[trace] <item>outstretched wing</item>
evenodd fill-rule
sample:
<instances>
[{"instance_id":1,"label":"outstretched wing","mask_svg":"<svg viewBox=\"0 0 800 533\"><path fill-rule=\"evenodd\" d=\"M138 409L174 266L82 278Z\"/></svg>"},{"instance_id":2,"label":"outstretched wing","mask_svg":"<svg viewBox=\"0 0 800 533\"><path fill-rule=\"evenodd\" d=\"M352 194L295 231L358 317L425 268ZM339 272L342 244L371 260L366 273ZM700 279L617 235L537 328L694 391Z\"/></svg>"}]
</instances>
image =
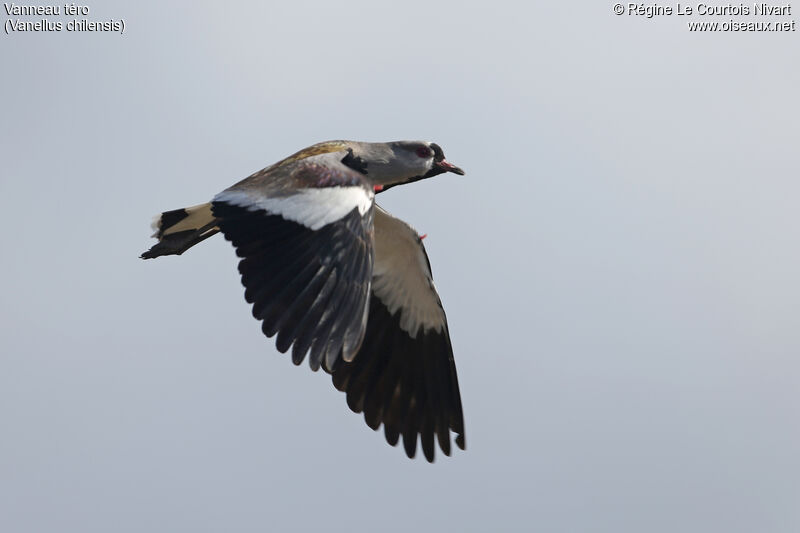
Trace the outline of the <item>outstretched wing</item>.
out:
<instances>
[{"instance_id":1,"label":"outstretched wing","mask_svg":"<svg viewBox=\"0 0 800 533\"><path fill-rule=\"evenodd\" d=\"M409 457L415 456L418 434L426 460L433 462L435 437L444 455L450 455L450 431L456 432L456 444L463 450L465 446L463 414L456 371L445 313L433 283L429 261L420 237L413 228L376 205L374 221L375 239L375 256L366 335L358 355L351 362L340 362L333 370L333 381L336 388L347 393L347 403L354 412L363 412L367 424L376 431L383 422L386 440L395 446L402 434L405 451Z\"/></svg>"},{"instance_id":2,"label":"outstretched wing","mask_svg":"<svg viewBox=\"0 0 800 533\"><path fill-rule=\"evenodd\" d=\"M282 353L292 347L292 361L299 365L309 352L310 367L332 369L340 356L347 362L354 357L362 343L367 319L367 306L373 267L373 192L361 175L340 163L343 154L314 155L279 167L270 167L218 194L212 202L212 210L220 230L236 249L246 300L253 305L254 318L262 321L262 331L269 337L277 334L276 346Z\"/></svg>"}]
</instances>

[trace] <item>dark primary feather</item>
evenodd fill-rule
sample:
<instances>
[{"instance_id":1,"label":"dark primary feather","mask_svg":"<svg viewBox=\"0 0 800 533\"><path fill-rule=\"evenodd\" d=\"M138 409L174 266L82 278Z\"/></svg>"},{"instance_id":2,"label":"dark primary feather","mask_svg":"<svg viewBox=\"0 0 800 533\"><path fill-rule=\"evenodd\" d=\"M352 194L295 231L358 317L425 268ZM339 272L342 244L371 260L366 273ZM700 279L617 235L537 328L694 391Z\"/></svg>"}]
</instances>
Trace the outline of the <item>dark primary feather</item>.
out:
<instances>
[{"instance_id":1,"label":"dark primary feather","mask_svg":"<svg viewBox=\"0 0 800 533\"><path fill-rule=\"evenodd\" d=\"M364 330L362 318L369 292L374 252L371 245L372 210L361 216L356 208L343 218L314 231L302 225L261 210L253 211L216 200L211 206L219 227L227 240L231 241L242 259L239 264L246 300L253 305L253 316L262 321L262 331L268 336L278 335L276 345L280 352L285 352L294 344L292 359L295 364L302 362L307 352L311 351L310 364L315 370L322 363L328 368L333 367L340 356L350 359L360 344Z\"/></svg>"},{"instance_id":2,"label":"dark primary feather","mask_svg":"<svg viewBox=\"0 0 800 533\"><path fill-rule=\"evenodd\" d=\"M456 443L461 449L465 448L463 414L449 333L446 327L440 331L431 330L419 332L415 339L399 327L399 314L392 315L378 297L372 294L370 298L369 316L366 333L360 350L352 362L339 361L333 371L333 383L337 389L346 392L348 405L355 413L363 412L366 423L376 431L383 423L387 442L396 446L402 434L406 454L411 458L415 456L418 437L425 457L431 463L434 458L434 443L436 439L444 455L450 455L450 431L456 432Z\"/></svg>"}]
</instances>

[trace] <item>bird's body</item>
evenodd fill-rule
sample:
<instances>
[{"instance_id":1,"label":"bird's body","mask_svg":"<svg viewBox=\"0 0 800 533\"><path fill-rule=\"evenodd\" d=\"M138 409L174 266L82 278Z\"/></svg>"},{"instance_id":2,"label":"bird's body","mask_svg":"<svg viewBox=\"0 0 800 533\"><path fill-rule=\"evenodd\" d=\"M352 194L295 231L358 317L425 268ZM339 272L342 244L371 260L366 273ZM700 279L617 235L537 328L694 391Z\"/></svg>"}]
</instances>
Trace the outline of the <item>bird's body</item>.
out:
<instances>
[{"instance_id":1,"label":"bird's body","mask_svg":"<svg viewBox=\"0 0 800 533\"><path fill-rule=\"evenodd\" d=\"M258 172L216 195L210 203L162 213L153 224L158 243L141 256L145 258L179 254L220 231L236 247L246 298L267 337L277 335L276 346L282 353L292 349L292 360L299 365L307 355L314 371L320 367L332 374L335 387L347 393L348 405L356 412L363 412L368 425L376 430L383 423L387 441L395 446L402 435L407 456L414 457L418 433L426 459L434 460L434 436L445 454L450 455L450 431L456 432L456 444L464 449L463 415L446 317L434 285L427 256L417 231L374 204L375 194L392 186L408 183L446 172L464 173L446 161L439 145L418 141L375 143L329 141L312 146Z\"/></svg>"}]
</instances>

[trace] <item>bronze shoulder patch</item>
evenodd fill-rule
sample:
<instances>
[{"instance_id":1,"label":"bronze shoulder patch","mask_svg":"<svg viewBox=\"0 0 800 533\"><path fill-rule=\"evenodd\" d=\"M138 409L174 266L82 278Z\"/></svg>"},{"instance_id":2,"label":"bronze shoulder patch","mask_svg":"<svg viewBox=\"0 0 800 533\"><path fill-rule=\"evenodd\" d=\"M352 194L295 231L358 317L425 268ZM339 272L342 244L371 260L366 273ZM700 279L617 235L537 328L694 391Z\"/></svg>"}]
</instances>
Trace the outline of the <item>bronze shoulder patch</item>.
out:
<instances>
[{"instance_id":1,"label":"bronze shoulder patch","mask_svg":"<svg viewBox=\"0 0 800 533\"><path fill-rule=\"evenodd\" d=\"M274 166L278 166L307 158L312 156L339 151L347 150L348 146L347 141L339 140L332 141L327 141L318 143L299 151L275 164Z\"/></svg>"}]
</instances>

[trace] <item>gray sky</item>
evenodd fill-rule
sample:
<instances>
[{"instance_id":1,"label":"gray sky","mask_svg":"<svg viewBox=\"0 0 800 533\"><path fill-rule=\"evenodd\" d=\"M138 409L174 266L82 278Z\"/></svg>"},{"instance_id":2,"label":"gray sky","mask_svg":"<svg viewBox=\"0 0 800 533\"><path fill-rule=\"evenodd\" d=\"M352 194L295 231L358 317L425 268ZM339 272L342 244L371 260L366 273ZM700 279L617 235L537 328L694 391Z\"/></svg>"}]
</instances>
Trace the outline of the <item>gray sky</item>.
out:
<instances>
[{"instance_id":1,"label":"gray sky","mask_svg":"<svg viewBox=\"0 0 800 533\"><path fill-rule=\"evenodd\" d=\"M12 532L339 531L487 530L569 532L794 532L800 530L800 287L798 144L800 137L799 33L689 33L685 17L615 16L610 2L499 2L131 3L89 3L91 20L125 19L125 34L36 33L1 35L0 201L5 228L0 237L0 530ZM450 323L465 412L467 450L433 464L408 459L351 413L326 374L295 367L261 333L244 300L233 249L217 237L181 256L143 262L137 256L151 245L149 222L160 211L203 202L230 184L310 143L337 138L364 140L427 139L436 141L467 176L446 175L381 195L383 206L429 235L425 242Z\"/></svg>"}]
</instances>

